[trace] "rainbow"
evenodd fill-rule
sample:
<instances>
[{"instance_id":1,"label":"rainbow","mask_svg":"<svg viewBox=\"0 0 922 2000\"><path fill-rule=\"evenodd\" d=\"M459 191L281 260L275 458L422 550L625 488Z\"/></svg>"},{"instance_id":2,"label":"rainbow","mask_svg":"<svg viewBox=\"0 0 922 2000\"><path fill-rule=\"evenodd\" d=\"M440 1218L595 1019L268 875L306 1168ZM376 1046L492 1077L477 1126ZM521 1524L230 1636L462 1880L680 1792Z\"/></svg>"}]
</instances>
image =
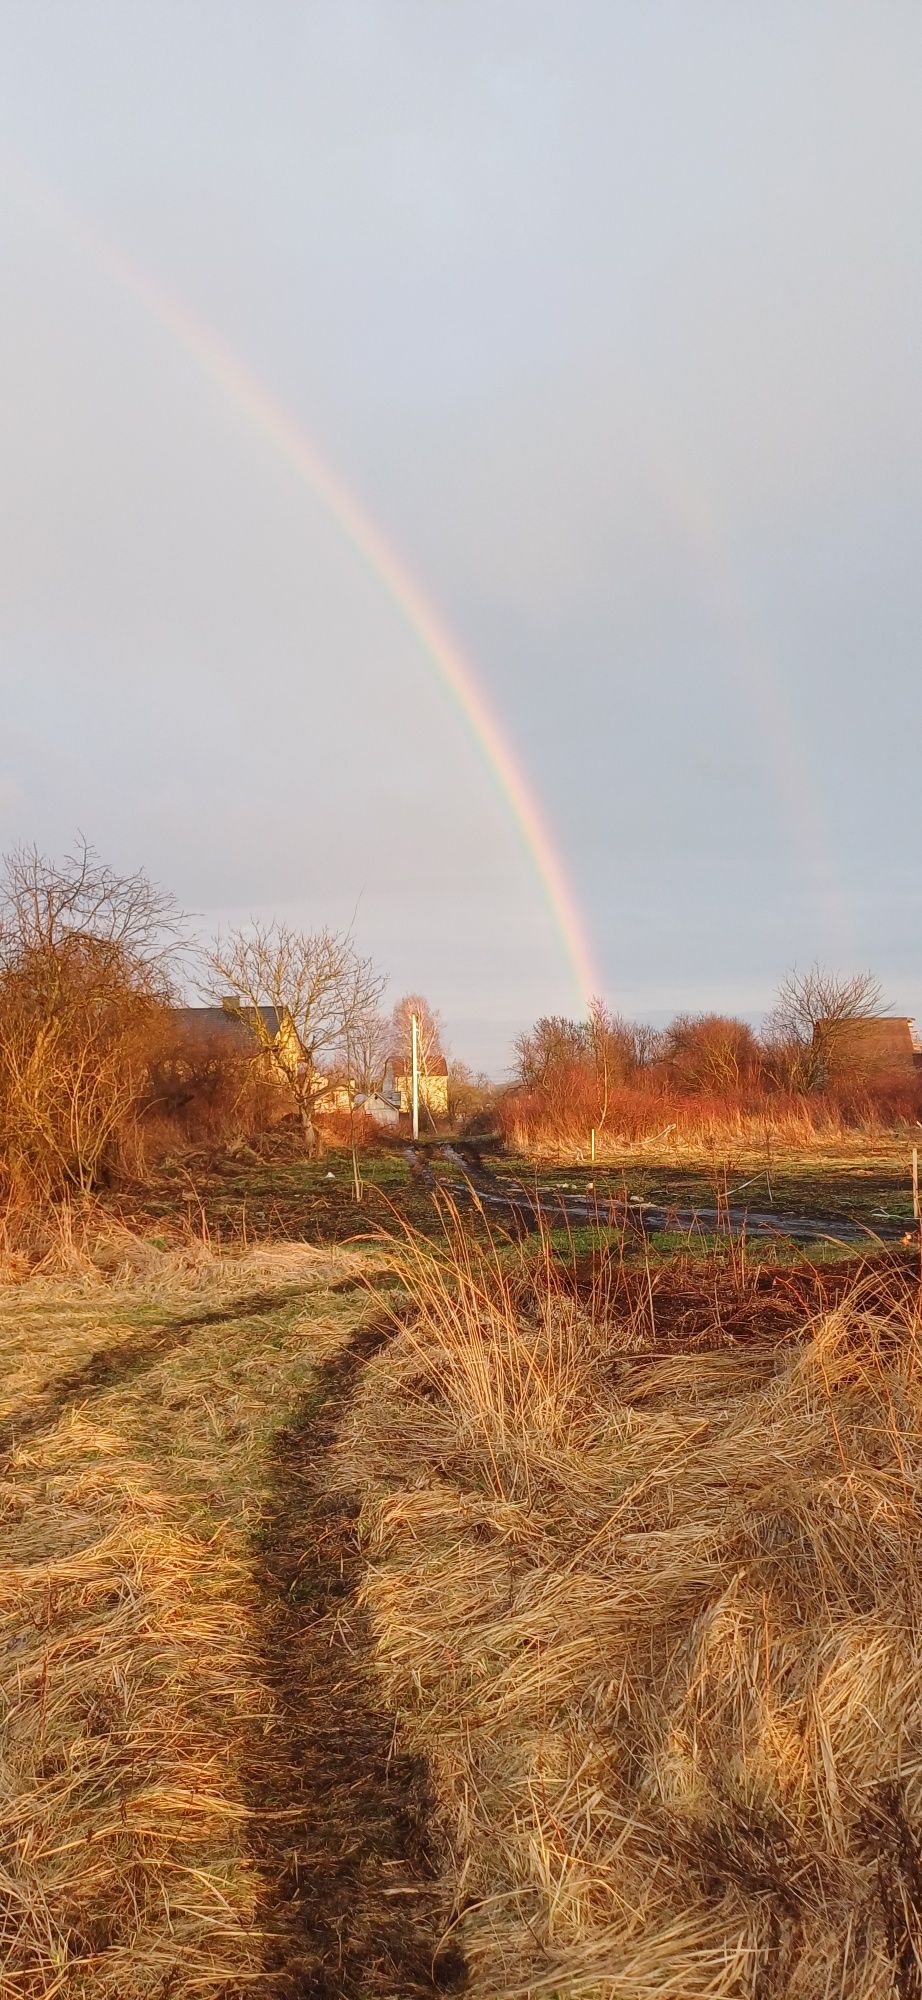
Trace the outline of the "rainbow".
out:
<instances>
[{"instance_id":1,"label":"rainbow","mask_svg":"<svg viewBox=\"0 0 922 2000\"><path fill-rule=\"evenodd\" d=\"M583 1006L602 990L579 907L556 846L526 778L468 660L406 564L346 483L321 455L307 431L206 324L165 291L139 266L95 234L84 230L99 259L201 365L206 374L298 474L364 562L413 633L461 712L500 788L530 856L566 954ZM789 829L837 953L847 955L850 911L831 856L815 783L779 675L749 611L726 542L699 480L691 480L674 447L662 449L651 397L646 410L648 469L653 487L677 533L690 552L701 588L731 642L733 664L727 679L740 681L766 762L772 768L782 813L781 836Z\"/></svg>"},{"instance_id":2,"label":"rainbow","mask_svg":"<svg viewBox=\"0 0 922 2000\"><path fill-rule=\"evenodd\" d=\"M496 781L534 868L584 1009L601 988L581 913L556 845L530 785L480 684L473 666L447 628L424 589L354 492L321 454L307 430L209 326L156 282L144 268L115 247L66 199L17 165L16 176L54 219L65 221L69 237L157 320L304 483L359 556L415 638L456 705Z\"/></svg>"},{"instance_id":3,"label":"rainbow","mask_svg":"<svg viewBox=\"0 0 922 2000\"><path fill-rule=\"evenodd\" d=\"M583 1006L601 987L579 906L554 840L525 775L479 683L475 669L404 560L340 474L323 457L307 430L212 329L154 280L147 270L114 246L70 201L5 153L4 165L28 195L89 257L154 317L302 480L372 574L415 638L463 717L499 787L538 878ZM783 685L750 611L713 506L677 456L674 442L660 439L655 400L636 382L637 399L644 410L650 483L675 531L692 556L704 596L731 640L733 663L728 679L739 683L755 724L759 746L774 775L782 811L780 836L791 833L829 928L830 942L840 956L851 948L852 912L832 855L815 783Z\"/></svg>"}]
</instances>

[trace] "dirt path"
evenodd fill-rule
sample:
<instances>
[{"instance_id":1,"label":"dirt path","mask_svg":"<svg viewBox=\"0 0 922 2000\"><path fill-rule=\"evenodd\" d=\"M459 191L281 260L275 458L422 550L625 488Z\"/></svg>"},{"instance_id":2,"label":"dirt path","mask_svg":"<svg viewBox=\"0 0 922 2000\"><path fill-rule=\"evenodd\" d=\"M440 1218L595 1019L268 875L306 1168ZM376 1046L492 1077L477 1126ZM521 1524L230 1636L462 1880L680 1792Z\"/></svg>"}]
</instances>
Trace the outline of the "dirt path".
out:
<instances>
[{"instance_id":1,"label":"dirt path","mask_svg":"<svg viewBox=\"0 0 922 2000\"><path fill-rule=\"evenodd\" d=\"M319 1372L318 1384L276 1443L274 1492L259 1559L262 1665L274 1712L270 1727L255 1747L246 1782L253 1820L252 1850L266 1886L262 1920L270 1935L266 1964L272 1994L328 2000L401 2000L463 1988L464 1963L453 1946L439 1951L443 1899L430 1832L431 1808L424 1769L395 1748L392 1716L381 1710L373 1676L370 1633L354 1599L359 1567L354 1510L348 1497L330 1490L326 1474L341 1415L366 1361L385 1336L367 1328Z\"/></svg>"}]
</instances>

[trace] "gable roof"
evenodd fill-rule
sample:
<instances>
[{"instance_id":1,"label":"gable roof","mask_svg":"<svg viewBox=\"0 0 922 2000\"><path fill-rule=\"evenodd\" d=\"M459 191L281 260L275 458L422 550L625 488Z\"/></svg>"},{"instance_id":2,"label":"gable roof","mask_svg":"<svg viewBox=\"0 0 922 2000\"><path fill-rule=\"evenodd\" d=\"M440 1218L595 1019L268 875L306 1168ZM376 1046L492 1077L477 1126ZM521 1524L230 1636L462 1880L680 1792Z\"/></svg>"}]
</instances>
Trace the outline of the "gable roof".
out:
<instances>
[{"instance_id":1,"label":"gable roof","mask_svg":"<svg viewBox=\"0 0 922 2000\"><path fill-rule=\"evenodd\" d=\"M173 1008L173 1017L192 1034L204 1040L224 1036L237 1040L244 1038L252 1040L243 1017L222 1004ZM256 1010L244 1009L243 1014L255 1012L260 1015L273 1040L281 1031L287 1017L284 1011L270 1006L261 1006Z\"/></svg>"}]
</instances>

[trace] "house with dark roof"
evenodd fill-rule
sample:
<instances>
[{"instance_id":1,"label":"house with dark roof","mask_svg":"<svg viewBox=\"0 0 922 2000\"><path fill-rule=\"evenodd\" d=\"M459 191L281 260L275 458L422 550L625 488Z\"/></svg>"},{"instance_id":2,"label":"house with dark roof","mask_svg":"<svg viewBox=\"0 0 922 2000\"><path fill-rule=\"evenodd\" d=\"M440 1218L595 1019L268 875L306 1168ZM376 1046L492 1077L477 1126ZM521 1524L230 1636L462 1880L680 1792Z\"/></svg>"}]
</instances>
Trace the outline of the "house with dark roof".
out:
<instances>
[{"instance_id":1,"label":"house with dark roof","mask_svg":"<svg viewBox=\"0 0 922 2000\"><path fill-rule=\"evenodd\" d=\"M175 1008L171 1010L175 1020L191 1034L210 1040L217 1036L227 1036L237 1041L253 1035L240 1011L222 1003L215 1005L201 1005ZM279 1035L286 1017L281 1011L269 1006L261 1006L256 1009L244 1009L243 1015L251 1013L260 1015L268 1036L273 1040Z\"/></svg>"},{"instance_id":2,"label":"house with dark roof","mask_svg":"<svg viewBox=\"0 0 922 2000\"><path fill-rule=\"evenodd\" d=\"M301 1043L289 1010L266 1006L240 1008L236 1003L226 1000L218 1004L174 1008L172 1013L181 1033L196 1045L226 1048L255 1059L277 1057L285 1068L296 1069L302 1058Z\"/></svg>"},{"instance_id":3,"label":"house with dark roof","mask_svg":"<svg viewBox=\"0 0 922 2000\"><path fill-rule=\"evenodd\" d=\"M814 1048L822 1054L829 1050L829 1066L836 1070L878 1082L885 1081L897 1083L913 1079L922 1073L922 1044L916 1031L914 1018L887 1015L845 1022L819 1021L814 1030Z\"/></svg>"}]
</instances>

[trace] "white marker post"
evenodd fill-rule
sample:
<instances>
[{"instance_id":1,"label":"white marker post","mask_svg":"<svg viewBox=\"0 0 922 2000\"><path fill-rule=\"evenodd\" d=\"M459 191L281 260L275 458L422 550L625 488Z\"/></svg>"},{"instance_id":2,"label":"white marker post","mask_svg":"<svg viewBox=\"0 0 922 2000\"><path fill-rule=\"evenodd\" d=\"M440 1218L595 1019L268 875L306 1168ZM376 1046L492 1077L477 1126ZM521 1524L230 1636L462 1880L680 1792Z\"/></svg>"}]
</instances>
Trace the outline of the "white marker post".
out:
<instances>
[{"instance_id":1,"label":"white marker post","mask_svg":"<svg viewBox=\"0 0 922 2000\"><path fill-rule=\"evenodd\" d=\"M920 1220L919 1176L918 1169L918 1149L915 1145L912 1150L912 1182L913 1204L913 1214L916 1221Z\"/></svg>"},{"instance_id":2,"label":"white marker post","mask_svg":"<svg viewBox=\"0 0 922 2000\"><path fill-rule=\"evenodd\" d=\"M411 1018L412 1066L412 1136L414 1141L419 1139L419 1076L418 1053L418 1024L417 1017L414 1011Z\"/></svg>"}]
</instances>

